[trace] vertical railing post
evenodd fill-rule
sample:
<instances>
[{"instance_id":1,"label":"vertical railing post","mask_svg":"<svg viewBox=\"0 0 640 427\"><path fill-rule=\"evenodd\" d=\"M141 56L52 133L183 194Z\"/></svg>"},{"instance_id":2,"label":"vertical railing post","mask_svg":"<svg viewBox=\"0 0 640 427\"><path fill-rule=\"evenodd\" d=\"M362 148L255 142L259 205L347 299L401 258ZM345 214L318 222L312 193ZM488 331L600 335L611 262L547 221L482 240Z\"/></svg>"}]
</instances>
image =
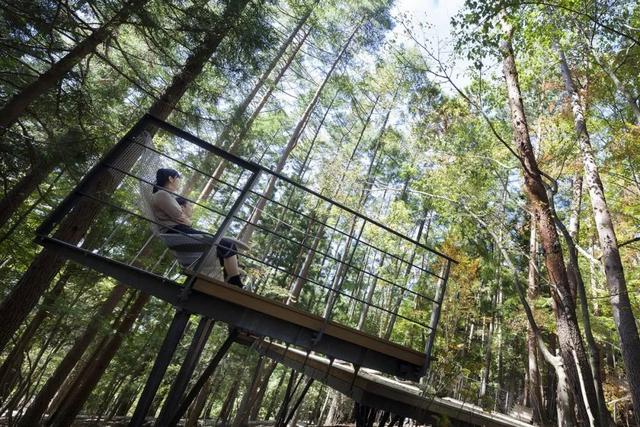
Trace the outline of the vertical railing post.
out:
<instances>
[{"instance_id":1,"label":"vertical railing post","mask_svg":"<svg viewBox=\"0 0 640 427\"><path fill-rule=\"evenodd\" d=\"M442 304L444 299L451 263L447 258L440 274L440 278L436 292L434 308L431 314L430 323L430 329L431 329L425 349L425 362L421 370L420 375L422 378L428 372L431 362L431 353L434 345L438 322L440 317Z\"/></svg>"},{"instance_id":2,"label":"vertical railing post","mask_svg":"<svg viewBox=\"0 0 640 427\"><path fill-rule=\"evenodd\" d=\"M190 315L186 310L176 306L176 313L164 340L146 384L130 422L130 426L142 426L145 418L177 347L182 337ZM218 243L239 211L246 198L260 176L260 169L254 168L250 177L214 235L212 246L200 259L197 263L195 269L196 274L191 275L186 281L179 298L183 301L187 299L199 272L205 264L215 256L215 250ZM191 348L186 356L183 377L191 376L195 364L194 360L203 349ZM179 393L181 397L184 390ZM181 377L180 382L185 380ZM174 415L170 412L168 416ZM194 366L187 366L193 363ZM176 394L180 390L176 389Z\"/></svg>"},{"instance_id":3,"label":"vertical railing post","mask_svg":"<svg viewBox=\"0 0 640 427\"><path fill-rule=\"evenodd\" d=\"M338 297L338 293L340 292L347 272L348 266L350 266L356 251L365 226L367 221L363 219L362 225L356 237L349 235L345 251L351 251L347 259L343 261L339 261L339 264L335 279L336 279L335 286L331 287L328 301L323 314L325 326L330 321L335 303ZM353 247L352 249L348 246L353 243ZM343 271L342 267L346 267Z\"/></svg>"}]
</instances>

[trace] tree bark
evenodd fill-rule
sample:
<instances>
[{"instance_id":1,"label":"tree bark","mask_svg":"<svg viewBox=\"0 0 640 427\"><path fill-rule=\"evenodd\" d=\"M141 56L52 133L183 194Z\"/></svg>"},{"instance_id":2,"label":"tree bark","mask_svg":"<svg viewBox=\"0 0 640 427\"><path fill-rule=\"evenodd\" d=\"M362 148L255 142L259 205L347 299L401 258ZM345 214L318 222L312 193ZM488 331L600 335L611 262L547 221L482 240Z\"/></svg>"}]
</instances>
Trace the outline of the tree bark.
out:
<instances>
[{"instance_id":1,"label":"tree bark","mask_svg":"<svg viewBox=\"0 0 640 427\"><path fill-rule=\"evenodd\" d=\"M253 123L259 115L274 91L281 79L292 63L300 49L304 44L311 31L307 31L299 42L295 46L285 62L278 72L273 81L269 84L266 92L262 97L257 106L246 122L242 124L237 134L226 149L230 152L235 153L244 141L244 139L251 128ZM199 200L203 200L209 197L214 190L216 181L221 177L225 169L227 163L221 160L215 169L211 177L206 184L200 196Z\"/></svg>"},{"instance_id":2,"label":"tree bark","mask_svg":"<svg viewBox=\"0 0 640 427\"><path fill-rule=\"evenodd\" d=\"M559 51L561 69L567 93L570 98L579 148L582 154L585 177L590 196L596 227L601 248L607 282L609 289L613 316L620 338L620 343L631 396L634 409L634 416L636 423L640 425L640 340L635 318L630 301L622 262L620 256L614 227L609 209L604 194L604 190L586 124L586 116L580 101L580 96L573 82L564 51Z\"/></svg>"},{"instance_id":3,"label":"tree bark","mask_svg":"<svg viewBox=\"0 0 640 427\"><path fill-rule=\"evenodd\" d=\"M55 286L45 297L42 306L33 318L13 348L0 367L0 400L4 400L8 396L19 377L19 374L24 357L30 346L32 340L36 334L40 326L49 315L49 308L55 302L62 292L70 274L66 273L59 278Z\"/></svg>"},{"instance_id":4,"label":"tree bark","mask_svg":"<svg viewBox=\"0 0 640 427\"><path fill-rule=\"evenodd\" d=\"M266 393L270 379L278 364L276 361L271 361L265 372L258 388L256 396L252 404L251 410L248 421L256 420L259 415L259 411L262 406L262 402Z\"/></svg>"},{"instance_id":5,"label":"tree bark","mask_svg":"<svg viewBox=\"0 0 640 427\"><path fill-rule=\"evenodd\" d=\"M557 333L560 345L560 352L577 405L579 417L578 422L600 425L599 420L592 412L598 408L596 394L593 384L593 376L588 362L575 312L575 307L572 297L559 239L540 170L538 168L530 138L519 85L516 64L511 42L511 29L507 29L507 35L501 41L500 46L503 56L503 65L512 120L514 139L524 174L524 188L535 215L541 244L545 254L545 262L550 280L552 297L554 301L557 327Z\"/></svg>"},{"instance_id":6,"label":"tree bark","mask_svg":"<svg viewBox=\"0 0 640 427\"><path fill-rule=\"evenodd\" d=\"M184 415L191 404L201 391L206 382L210 379L211 375L214 373L223 357L224 357L235 340L237 336L237 332L234 328L229 334L227 338L220 347L212 359L208 362L207 366L191 389L187 394L170 423L171 426L177 425L181 417Z\"/></svg>"},{"instance_id":7,"label":"tree bark","mask_svg":"<svg viewBox=\"0 0 640 427\"><path fill-rule=\"evenodd\" d=\"M231 427L239 427L247 425L251 409L252 403L254 402L260 378L262 374L265 358L261 356L258 361L254 370L252 378L244 394Z\"/></svg>"},{"instance_id":8,"label":"tree bark","mask_svg":"<svg viewBox=\"0 0 640 427\"><path fill-rule=\"evenodd\" d=\"M552 196L550 196L551 205L555 216L558 228L562 234L567 245L569 258L567 266L570 281L573 282L577 293L577 299L580 305L583 319L583 325L589 353L589 361L594 378L594 385L598 400L600 420L603 426L613 425L606 403L602 382L600 375L601 371L600 364L600 353L592 331L590 319L589 309L584 282L579 267L576 245L579 229L579 216L581 208L582 182L582 177L576 177L573 184L573 193L569 223L569 229L567 229L557 216L553 202Z\"/></svg>"},{"instance_id":9,"label":"tree bark","mask_svg":"<svg viewBox=\"0 0 640 427\"><path fill-rule=\"evenodd\" d=\"M215 424L220 423L223 425L226 425L232 409L234 401L235 401L240 383L240 381L237 377L233 382L225 400L222 406L219 414Z\"/></svg>"},{"instance_id":10,"label":"tree bark","mask_svg":"<svg viewBox=\"0 0 640 427\"><path fill-rule=\"evenodd\" d=\"M625 85L617 76L610 66L605 62L606 60L600 57L592 50L592 56L594 60L606 74L607 74L614 84L617 90L621 93L631 109L636 119L636 124L640 124L640 107L637 100L638 98L631 93Z\"/></svg>"},{"instance_id":11,"label":"tree bark","mask_svg":"<svg viewBox=\"0 0 640 427\"><path fill-rule=\"evenodd\" d=\"M124 22L138 9L144 6L147 0L130 0L106 23L77 45L59 61L54 64L34 81L15 94L0 110L0 129L9 127L21 116L32 102L55 85L67 73L85 57L92 52L111 35L116 28Z\"/></svg>"},{"instance_id":12,"label":"tree bark","mask_svg":"<svg viewBox=\"0 0 640 427\"><path fill-rule=\"evenodd\" d=\"M64 262L63 258L54 252L45 249L40 252L20 280L0 305L0 324L4 325L0 332L0 351L4 348L11 337L35 306L42 293L47 289L50 282L60 269ZM162 119L166 119L190 85L202 71L209 58L213 55L224 38L235 25L239 17L249 0L232 0L220 18L218 27L209 32L202 42L188 58L184 67L173 79L171 84L149 110L149 114ZM80 201L73 210L61 223L54 237L71 244L76 244L81 240L91 223L102 207L98 202L85 198ZM104 170L98 176L88 194L111 193L121 181L123 174L114 174L109 170ZM129 171L143 150L136 148L136 152L126 158L121 165L121 169Z\"/></svg>"}]
</instances>

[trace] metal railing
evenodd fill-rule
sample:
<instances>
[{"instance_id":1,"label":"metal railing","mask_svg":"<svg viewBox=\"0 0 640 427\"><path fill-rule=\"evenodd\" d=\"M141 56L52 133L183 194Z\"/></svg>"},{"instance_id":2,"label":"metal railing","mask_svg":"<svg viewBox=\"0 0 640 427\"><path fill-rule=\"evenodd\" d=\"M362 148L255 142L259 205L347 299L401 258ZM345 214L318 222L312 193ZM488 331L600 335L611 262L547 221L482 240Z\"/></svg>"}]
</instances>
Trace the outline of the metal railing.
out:
<instances>
[{"instance_id":1,"label":"metal railing","mask_svg":"<svg viewBox=\"0 0 640 427\"><path fill-rule=\"evenodd\" d=\"M75 189L37 230L39 234L81 247L91 240L90 251L103 257L135 266L169 280L177 280L184 274L160 239L149 239L149 226L155 223L140 198L140 191L153 185L153 174L158 166L178 169L189 187L183 196L195 205L194 228L211 234L215 243L224 235L248 238L253 250L239 258L249 274L244 287L256 293L366 333L426 353L425 372L428 365L452 259L399 232L281 174L239 157L151 116L144 116L132 129L83 179ZM62 229L74 214L88 226L88 233L79 238ZM146 131L153 135L153 145L148 145L141 136ZM184 297L188 296L193 279L186 278ZM200 268L207 262L203 256L195 270ZM204 186L214 191L195 192Z\"/></svg>"}]
</instances>

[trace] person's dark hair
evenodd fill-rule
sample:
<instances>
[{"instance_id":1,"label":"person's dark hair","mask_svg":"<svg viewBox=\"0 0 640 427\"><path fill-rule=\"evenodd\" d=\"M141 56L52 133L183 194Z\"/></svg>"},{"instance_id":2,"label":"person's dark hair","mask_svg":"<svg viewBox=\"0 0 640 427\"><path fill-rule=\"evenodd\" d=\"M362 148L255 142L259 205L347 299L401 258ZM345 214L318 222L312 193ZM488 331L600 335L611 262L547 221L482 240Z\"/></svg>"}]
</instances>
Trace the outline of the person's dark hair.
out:
<instances>
[{"instance_id":1,"label":"person's dark hair","mask_svg":"<svg viewBox=\"0 0 640 427\"><path fill-rule=\"evenodd\" d=\"M167 184L170 176L175 178L180 176L179 172L174 169L168 168L162 168L157 170L156 174L156 178L153 189L153 193L156 193L159 189Z\"/></svg>"}]
</instances>

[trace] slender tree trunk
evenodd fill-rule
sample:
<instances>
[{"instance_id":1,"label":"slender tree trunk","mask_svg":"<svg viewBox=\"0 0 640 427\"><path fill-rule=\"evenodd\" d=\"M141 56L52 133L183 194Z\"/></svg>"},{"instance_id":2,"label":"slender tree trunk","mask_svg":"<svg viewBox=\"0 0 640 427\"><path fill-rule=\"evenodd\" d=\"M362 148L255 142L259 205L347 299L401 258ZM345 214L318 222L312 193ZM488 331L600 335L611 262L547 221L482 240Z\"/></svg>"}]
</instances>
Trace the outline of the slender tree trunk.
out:
<instances>
[{"instance_id":1,"label":"slender tree trunk","mask_svg":"<svg viewBox=\"0 0 640 427\"><path fill-rule=\"evenodd\" d=\"M144 6L147 0L130 0L106 23L77 45L59 61L54 64L44 73L38 77L35 81L23 88L10 99L0 110L0 129L7 128L19 118L33 101L50 89L84 58L93 51L110 36L116 28L124 22L138 9Z\"/></svg>"},{"instance_id":2,"label":"slender tree trunk","mask_svg":"<svg viewBox=\"0 0 640 427\"><path fill-rule=\"evenodd\" d=\"M210 394L212 395L215 393L211 393L212 379L211 377L204 385L189 412L187 418L185 422L185 427L197 427L199 418L203 411L205 407L206 401Z\"/></svg>"},{"instance_id":3,"label":"slender tree trunk","mask_svg":"<svg viewBox=\"0 0 640 427\"><path fill-rule=\"evenodd\" d=\"M46 160L42 159L33 166L29 173L19 180L15 185L0 202L0 228L4 226L29 196L49 175L52 171L56 163L56 159Z\"/></svg>"},{"instance_id":4,"label":"slender tree trunk","mask_svg":"<svg viewBox=\"0 0 640 427\"><path fill-rule=\"evenodd\" d=\"M492 315L488 326L488 330L484 352L484 361L481 374L480 390L477 397L481 398L485 396L490 378L491 367L493 360L492 361L493 347L493 337L495 328L496 318L495 310L496 312L497 294L498 290L496 288L496 292L492 297Z\"/></svg>"},{"instance_id":5,"label":"slender tree trunk","mask_svg":"<svg viewBox=\"0 0 640 427\"><path fill-rule=\"evenodd\" d=\"M258 81L249 93L240 104L236 107L232 116L219 135L216 139L215 145L225 148L229 145L228 150L235 149L233 145L239 139L233 138L236 133L243 130L242 119L250 105L254 100L259 91L264 87L267 82L269 77L307 21L319 0L316 0L307 10L307 11L301 18L289 36L280 47L271 61L263 72ZM207 199L215 186L215 179L219 178L222 174L222 164L219 164L214 173L212 178L208 181L204 189L200 194L199 199ZM189 193L195 184L195 179L197 175L194 175L185 186L184 193ZM280 78L293 59L293 55L287 62L281 71ZM207 163L217 156L207 153ZM304 35L305 40L308 33ZM272 89L268 91L271 93Z\"/></svg>"},{"instance_id":6,"label":"slender tree trunk","mask_svg":"<svg viewBox=\"0 0 640 427\"><path fill-rule=\"evenodd\" d=\"M62 426L70 426L91 394L93 390L106 370L125 337L128 335L131 328L149 299L150 295L139 292L135 300L113 335L108 340L96 359L91 361L86 372L86 376L81 377L81 383L71 393L65 400L56 418L49 423L55 427Z\"/></svg>"},{"instance_id":7,"label":"slender tree trunk","mask_svg":"<svg viewBox=\"0 0 640 427\"><path fill-rule=\"evenodd\" d=\"M310 31L307 31L299 42L295 46L282 67L280 69L272 82L268 85L268 89L261 99L253 112L244 124L240 128L236 136L227 148L228 151L233 153L237 152L243 142L253 123L256 120L282 78L292 63L300 49L305 43ZM220 161L204 188L200 197L201 200L208 198L214 190L217 181L222 175L225 169L227 162Z\"/></svg>"},{"instance_id":8,"label":"slender tree trunk","mask_svg":"<svg viewBox=\"0 0 640 427\"><path fill-rule=\"evenodd\" d=\"M253 374L251 381L244 394L236 414L232 427L239 427L247 425L251 409L252 403L254 402L260 378L261 377L265 359L264 357L260 357Z\"/></svg>"},{"instance_id":9,"label":"slender tree trunk","mask_svg":"<svg viewBox=\"0 0 640 427\"><path fill-rule=\"evenodd\" d=\"M587 128L586 121L586 116L580 101L580 96L574 85L564 53L560 50L560 62L566 90L571 100L572 107L579 148L582 154L585 177L591 200L596 227L602 252L602 258L605 268L605 273L610 293L613 317L620 337L622 353L634 410L634 416L636 423L640 425L640 339L637 328L636 321L630 301L622 262L620 256L614 227L604 193L604 188L601 180Z\"/></svg>"},{"instance_id":10,"label":"slender tree trunk","mask_svg":"<svg viewBox=\"0 0 640 427\"><path fill-rule=\"evenodd\" d=\"M112 312L121 300L127 288L122 285L117 285L111 292L109 296L92 319L82 335L76 339L75 343L69 350L54 372L48 379L27 410L20 420L18 427L29 427L37 424L49 405L51 401L80 359L97 334L101 324L105 318Z\"/></svg>"},{"instance_id":11,"label":"slender tree trunk","mask_svg":"<svg viewBox=\"0 0 640 427\"><path fill-rule=\"evenodd\" d=\"M257 392L255 399L254 399L248 421L256 420L259 415L259 411L262 405L263 400L267 390L270 379L277 366L277 362L272 361L266 369L266 371L262 378L259 386Z\"/></svg>"},{"instance_id":12,"label":"slender tree trunk","mask_svg":"<svg viewBox=\"0 0 640 427\"><path fill-rule=\"evenodd\" d=\"M534 424L548 425L549 422L544 411L543 404L542 381L540 375L538 349L535 333L531 325L529 325L527 335L528 361L528 393L533 415L532 420ZM529 260L527 298L531 304L539 297L539 284L537 278L537 265L536 261L538 248L535 218L531 216L530 233Z\"/></svg>"},{"instance_id":13,"label":"slender tree trunk","mask_svg":"<svg viewBox=\"0 0 640 427\"><path fill-rule=\"evenodd\" d=\"M577 295L577 299L580 305L583 319L583 325L589 353L589 361L593 374L595 391L597 396L600 420L603 426L610 425L612 422L606 405L606 401L600 376L600 356L598 347L592 332L589 309L584 282L579 268L578 259L578 254L575 243L578 236L579 226L579 216L581 208L582 181L582 177L577 177L574 181L574 188L569 223L570 229L567 229L557 216L553 202L553 195L549 196L551 206L555 216L557 226L562 234L567 245L569 258L567 268L569 280L573 283L572 287L576 289Z\"/></svg>"},{"instance_id":14,"label":"slender tree trunk","mask_svg":"<svg viewBox=\"0 0 640 427\"><path fill-rule=\"evenodd\" d=\"M305 258L299 271L298 276L291 288L291 290L286 303L295 305L297 302L303 287L306 282L307 277L316 254L317 249L324 233L324 226L320 226L315 236L310 248L307 252Z\"/></svg>"},{"instance_id":15,"label":"slender tree trunk","mask_svg":"<svg viewBox=\"0 0 640 427\"><path fill-rule=\"evenodd\" d=\"M42 294L48 287L50 282L64 263L64 259L54 252L45 249L40 252L20 280L0 305L0 323L4 327L0 331L0 351L4 348L9 340L34 307ZM249 0L232 0L219 20L219 26L210 32L187 60L184 68L173 79L171 84L149 110L150 114L161 119L166 119L190 85L202 71L204 66L227 34L236 24L240 15ZM81 240L89 226L102 207L98 202L85 198L80 201L73 210L61 223L54 237L71 244L76 244ZM122 179L122 174L114 174L105 169L96 180L94 187L87 192L92 193L112 193ZM123 170L129 170L137 159L141 152L141 147L134 155L130 156L120 165Z\"/></svg>"},{"instance_id":16,"label":"slender tree trunk","mask_svg":"<svg viewBox=\"0 0 640 427\"><path fill-rule=\"evenodd\" d=\"M240 380L236 378L232 384L230 389L218 415L217 423L221 423L221 425L226 425L235 401L240 383Z\"/></svg>"},{"instance_id":17,"label":"slender tree trunk","mask_svg":"<svg viewBox=\"0 0 640 427\"><path fill-rule=\"evenodd\" d=\"M269 420L273 414L275 410L275 406L276 400L285 378L287 371L283 369L281 375L275 388L267 408L265 419Z\"/></svg>"},{"instance_id":18,"label":"slender tree trunk","mask_svg":"<svg viewBox=\"0 0 640 427\"><path fill-rule=\"evenodd\" d=\"M640 124L640 106L637 101L638 97L634 96L606 62L606 59L600 57L592 50L592 56L601 69L607 74L614 84L616 88L622 95L634 114L636 120L636 124Z\"/></svg>"},{"instance_id":19,"label":"slender tree trunk","mask_svg":"<svg viewBox=\"0 0 640 427\"><path fill-rule=\"evenodd\" d=\"M171 426L176 425L187 410L188 408L201 391L206 382L210 379L211 375L214 373L223 357L224 357L235 340L237 336L236 330L232 330L227 338L219 348L217 352L209 362L199 378L187 394L170 423Z\"/></svg>"},{"instance_id":20,"label":"slender tree trunk","mask_svg":"<svg viewBox=\"0 0 640 427\"><path fill-rule=\"evenodd\" d=\"M62 292L66 283L69 278L69 274L65 273L57 282L53 289L45 296L42 306L33 318L13 348L0 367L0 401L8 396L19 377L19 374L25 353L27 352L40 326L49 315L49 308L55 302Z\"/></svg>"},{"instance_id":21,"label":"slender tree trunk","mask_svg":"<svg viewBox=\"0 0 640 427\"><path fill-rule=\"evenodd\" d=\"M503 54L503 63L513 127L514 139L523 169L524 175L525 191L534 210L541 244L545 252L545 263L549 274L553 299L555 303L557 330L562 358L578 408L579 422L600 425L599 420L593 413L598 408L596 394L593 384L593 378L584 347L575 312L575 308L570 289L567 273L555 224L542 178L531 143L518 80L518 76L511 41L511 29L507 29L508 34L501 42L501 50Z\"/></svg>"},{"instance_id":22,"label":"slender tree trunk","mask_svg":"<svg viewBox=\"0 0 640 427\"><path fill-rule=\"evenodd\" d=\"M275 172L279 173L283 170L289 156L297 144L308 121L319 100L324 88L328 82L334 71L346 52L351 43L361 26L359 24L351 34L331 66L325 77L318 87L312 99L301 116L283 151L280 156L275 168ZM275 177L271 177L263 196L259 199L253 212L240 235L240 239L245 242L249 242L255 229L253 224L257 224L261 217L263 211L268 199L272 198L275 188L276 181Z\"/></svg>"}]
</instances>

